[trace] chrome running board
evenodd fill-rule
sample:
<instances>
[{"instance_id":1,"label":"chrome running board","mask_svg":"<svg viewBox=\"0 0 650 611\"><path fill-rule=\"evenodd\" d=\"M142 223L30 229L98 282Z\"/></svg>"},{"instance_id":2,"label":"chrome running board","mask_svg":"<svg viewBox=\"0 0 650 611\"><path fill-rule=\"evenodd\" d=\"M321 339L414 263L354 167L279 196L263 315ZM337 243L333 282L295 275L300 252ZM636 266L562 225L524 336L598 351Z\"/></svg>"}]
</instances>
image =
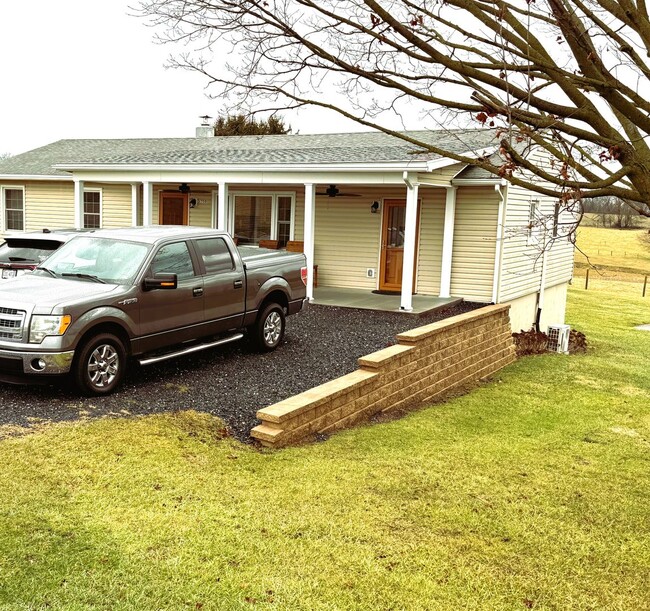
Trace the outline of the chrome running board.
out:
<instances>
[{"instance_id":1,"label":"chrome running board","mask_svg":"<svg viewBox=\"0 0 650 611\"><path fill-rule=\"evenodd\" d=\"M153 357L138 359L139 364L143 366L152 364L173 358L178 356L196 352L232 342L240 340L244 337L244 333L236 333L234 335L217 340L213 342L195 345L176 351Z\"/></svg>"}]
</instances>

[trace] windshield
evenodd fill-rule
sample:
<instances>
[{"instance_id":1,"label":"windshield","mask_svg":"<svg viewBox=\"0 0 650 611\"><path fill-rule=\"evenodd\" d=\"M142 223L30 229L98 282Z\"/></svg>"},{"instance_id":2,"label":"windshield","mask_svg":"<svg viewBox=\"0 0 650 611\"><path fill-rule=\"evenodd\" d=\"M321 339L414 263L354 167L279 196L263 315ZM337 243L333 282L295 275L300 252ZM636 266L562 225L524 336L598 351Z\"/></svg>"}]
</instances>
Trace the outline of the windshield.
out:
<instances>
[{"instance_id":1,"label":"windshield","mask_svg":"<svg viewBox=\"0 0 650 611\"><path fill-rule=\"evenodd\" d=\"M121 284L130 284L144 260L150 247L140 243L121 241L97 237L78 237L69 241L56 251L43 265L49 271L59 276L77 275L81 279L85 276L94 277L106 283Z\"/></svg>"}]
</instances>

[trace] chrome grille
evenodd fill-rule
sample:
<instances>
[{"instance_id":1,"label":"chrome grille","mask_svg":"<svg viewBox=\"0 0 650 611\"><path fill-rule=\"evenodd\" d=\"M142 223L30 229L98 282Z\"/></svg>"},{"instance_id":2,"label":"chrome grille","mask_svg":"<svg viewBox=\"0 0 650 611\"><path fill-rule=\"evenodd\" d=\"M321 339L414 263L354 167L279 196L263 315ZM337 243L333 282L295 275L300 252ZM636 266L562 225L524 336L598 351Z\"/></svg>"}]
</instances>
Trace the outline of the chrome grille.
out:
<instances>
[{"instance_id":1,"label":"chrome grille","mask_svg":"<svg viewBox=\"0 0 650 611\"><path fill-rule=\"evenodd\" d=\"M23 334L23 329L25 320L26 312L22 310L12 309L13 308L0 307L0 338L12 341L21 341Z\"/></svg>"}]
</instances>

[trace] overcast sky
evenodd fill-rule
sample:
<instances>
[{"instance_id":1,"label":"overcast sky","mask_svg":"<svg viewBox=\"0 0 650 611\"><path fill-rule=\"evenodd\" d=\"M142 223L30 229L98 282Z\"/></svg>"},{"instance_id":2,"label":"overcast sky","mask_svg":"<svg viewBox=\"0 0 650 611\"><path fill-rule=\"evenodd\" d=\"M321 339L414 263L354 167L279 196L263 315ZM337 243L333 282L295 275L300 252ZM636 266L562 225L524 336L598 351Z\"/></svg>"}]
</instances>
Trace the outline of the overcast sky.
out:
<instances>
[{"instance_id":1,"label":"overcast sky","mask_svg":"<svg viewBox=\"0 0 650 611\"><path fill-rule=\"evenodd\" d=\"M0 153L17 154L64 138L192 137L203 113L215 116L221 112L217 102L206 98L205 79L198 74L177 70L165 70L164 64L172 49L153 43L153 31L138 18L129 15L129 0L112 0L101 2L85 0L0 0L0 56L2 81L0 99ZM317 121L304 112L299 116L285 114L285 122L301 133L360 131L333 116Z\"/></svg>"}]
</instances>

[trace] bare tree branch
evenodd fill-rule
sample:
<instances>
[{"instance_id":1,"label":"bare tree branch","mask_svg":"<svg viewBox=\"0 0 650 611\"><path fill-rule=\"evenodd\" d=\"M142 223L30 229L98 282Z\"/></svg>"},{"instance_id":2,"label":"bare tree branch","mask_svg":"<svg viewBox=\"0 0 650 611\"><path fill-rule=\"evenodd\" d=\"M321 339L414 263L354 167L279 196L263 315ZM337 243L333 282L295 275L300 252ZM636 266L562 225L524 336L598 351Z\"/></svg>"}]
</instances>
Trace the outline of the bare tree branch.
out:
<instances>
[{"instance_id":1,"label":"bare tree branch","mask_svg":"<svg viewBox=\"0 0 650 611\"><path fill-rule=\"evenodd\" d=\"M556 198L569 208L570 202L593 196L618 197L642 215L650 215L647 204L650 197L650 20L644 0L499 0L140 0L138 10L156 30L160 41L186 44L187 50L169 62L173 66L198 71L207 77L213 96L226 101L229 111L273 112L310 106L334 111L365 126L402 138L419 149L475 165L517 184ZM430 129L451 122L456 127L494 127L499 155L490 157L440 150L415 134L391 128L391 117L400 119L416 112Z\"/></svg>"}]
</instances>

